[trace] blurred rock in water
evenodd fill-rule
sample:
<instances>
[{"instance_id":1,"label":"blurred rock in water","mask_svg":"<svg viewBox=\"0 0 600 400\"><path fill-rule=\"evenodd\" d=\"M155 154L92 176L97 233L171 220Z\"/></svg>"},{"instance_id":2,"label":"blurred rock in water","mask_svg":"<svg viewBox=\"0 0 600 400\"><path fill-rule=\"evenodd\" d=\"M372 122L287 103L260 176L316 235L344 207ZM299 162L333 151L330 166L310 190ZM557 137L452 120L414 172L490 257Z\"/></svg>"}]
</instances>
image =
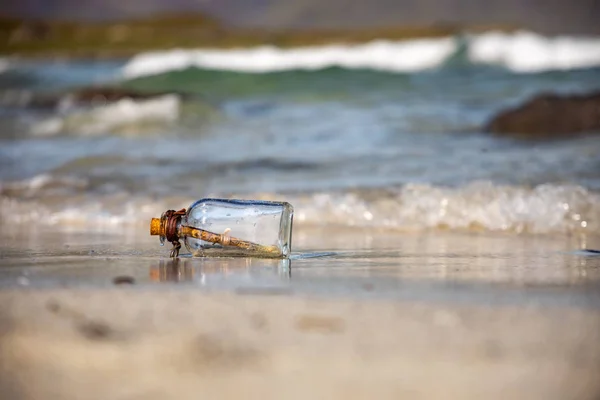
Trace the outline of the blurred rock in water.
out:
<instances>
[{"instance_id":1,"label":"blurred rock in water","mask_svg":"<svg viewBox=\"0 0 600 400\"><path fill-rule=\"evenodd\" d=\"M46 93L40 94L29 91L9 91L0 96L0 104L5 110L12 109L19 115L26 111L27 131L36 136L45 136L66 133L95 134L126 130L130 131L136 127L142 130L149 128L148 123L159 126L177 120L180 114L181 102L191 96L178 93L166 92L145 92L115 87L88 87L66 92Z\"/></svg>"},{"instance_id":2,"label":"blurred rock in water","mask_svg":"<svg viewBox=\"0 0 600 400\"><path fill-rule=\"evenodd\" d=\"M170 96L181 98L182 94L170 92L143 92L125 88L111 87L87 87L75 91L61 98L58 104L59 106L68 107L70 105L76 107L90 107L103 106L109 103L113 103L125 100L134 101L138 102Z\"/></svg>"},{"instance_id":3,"label":"blurred rock in water","mask_svg":"<svg viewBox=\"0 0 600 400\"><path fill-rule=\"evenodd\" d=\"M183 94L168 92L144 92L131 89L115 87L86 87L68 92L46 93L34 93L28 90L11 90L0 93L0 106L7 107L13 107L52 111L67 111L74 108L84 108L101 106L126 99L137 101L147 100L168 95L173 95L181 98Z\"/></svg>"},{"instance_id":4,"label":"blurred rock in water","mask_svg":"<svg viewBox=\"0 0 600 400\"><path fill-rule=\"evenodd\" d=\"M562 95L546 93L537 95L523 104L516 107L500 111L487 123L486 130L493 133L533 139L540 138L550 138L567 137L572 134L588 132L600 133L600 91L581 95Z\"/></svg>"}]
</instances>

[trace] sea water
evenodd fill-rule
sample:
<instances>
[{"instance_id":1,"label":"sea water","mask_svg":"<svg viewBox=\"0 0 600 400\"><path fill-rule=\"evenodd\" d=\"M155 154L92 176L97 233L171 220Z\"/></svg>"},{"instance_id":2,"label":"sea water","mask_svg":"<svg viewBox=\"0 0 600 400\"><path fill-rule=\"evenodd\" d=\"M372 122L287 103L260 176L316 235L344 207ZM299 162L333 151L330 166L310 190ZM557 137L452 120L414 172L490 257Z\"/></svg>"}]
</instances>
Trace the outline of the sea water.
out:
<instances>
[{"instance_id":1,"label":"sea water","mask_svg":"<svg viewBox=\"0 0 600 400\"><path fill-rule=\"evenodd\" d=\"M496 113L541 92L580 93L600 89L600 38L548 37L522 32L508 34L492 33L396 42L381 40L363 44L284 49L266 46L247 49L167 49L120 60L28 61L4 58L0 73L0 215L3 222L100 229L145 226L148 220L166 209L179 209L204 196L290 201L296 208L296 227L317 226L356 227L402 231L453 230L563 234L600 232L600 139L587 135L561 140L520 141L483 132L483 124ZM107 102L100 96L79 110L69 96L80 87L116 85L130 89L162 92L150 101ZM54 98L51 104L39 99Z\"/></svg>"}]
</instances>

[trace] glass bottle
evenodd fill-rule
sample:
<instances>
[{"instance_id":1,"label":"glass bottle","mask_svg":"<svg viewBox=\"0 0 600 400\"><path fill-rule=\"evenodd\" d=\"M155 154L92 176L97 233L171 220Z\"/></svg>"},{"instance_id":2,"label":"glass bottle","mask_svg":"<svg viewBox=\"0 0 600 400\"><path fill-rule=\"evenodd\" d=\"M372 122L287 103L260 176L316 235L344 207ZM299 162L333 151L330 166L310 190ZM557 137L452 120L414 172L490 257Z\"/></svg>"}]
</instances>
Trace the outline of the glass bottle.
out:
<instances>
[{"instance_id":1,"label":"glass bottle","mask_svg":"<svg viewBox=\"0 0 600 400\"><path fill-rule=\"evenodd\" d=\"M161 244L166 240L174 245L170 257L177 257L181 247L180 240L183 240L185 246L194 256L205 257L243 257L288 258L291 252L293 208L289 203L251 200L208 199L199 200L191 205L187 211L184 209L179 211L169 210L162 214L161 218L152 218L150 226L150 234L160 236Z\"/></svg>"}]
</instances>

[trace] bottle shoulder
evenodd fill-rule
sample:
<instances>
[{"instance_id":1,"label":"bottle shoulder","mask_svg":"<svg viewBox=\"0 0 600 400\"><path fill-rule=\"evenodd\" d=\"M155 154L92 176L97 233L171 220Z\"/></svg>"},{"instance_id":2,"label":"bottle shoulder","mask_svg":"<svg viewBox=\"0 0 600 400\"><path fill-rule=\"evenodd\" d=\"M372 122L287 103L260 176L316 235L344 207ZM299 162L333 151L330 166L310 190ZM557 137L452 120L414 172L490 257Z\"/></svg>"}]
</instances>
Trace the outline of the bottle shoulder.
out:
<instances>
[{"instance_id":1,"label":"bottle shoulder","mask_svg":"<svg viewBox=\"0 0 600 400\"><path fill-rule=\"evenodd\" d=\"M187 213L189 213L194 210L202 207L217 206L241 208L246 207L281 207L287 209L293 209L292 205L287 202L260 200L232 199L212 198L203 198L196 201L189 206Z\"/></svg>"}]
</instances>

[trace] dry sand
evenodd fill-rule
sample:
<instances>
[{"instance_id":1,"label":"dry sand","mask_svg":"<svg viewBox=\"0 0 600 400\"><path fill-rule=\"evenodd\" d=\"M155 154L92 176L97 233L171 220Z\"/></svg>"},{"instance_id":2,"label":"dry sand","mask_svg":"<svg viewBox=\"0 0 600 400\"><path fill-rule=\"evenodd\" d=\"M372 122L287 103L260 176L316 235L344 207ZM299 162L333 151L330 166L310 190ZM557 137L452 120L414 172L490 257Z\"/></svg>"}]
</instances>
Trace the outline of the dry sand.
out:
<instances>
[{"instance_id":1,"label":"dry sand","mask_svg":"<svg viewBox=\"0 0 600 400\"><path fill-rule=\"evenodd\" d=\"M3 392L6 398L62 399L269 398L277 399L338 398L457 398L594 399L600 392L600 313L596 310L554 309L433 305L384 302L292 298L285 296L206 294L191 291L114 289L85 291L50 290L46 291L8 291L0 293L2 333L1 351Z\"/></svg>"}]
</instances>

